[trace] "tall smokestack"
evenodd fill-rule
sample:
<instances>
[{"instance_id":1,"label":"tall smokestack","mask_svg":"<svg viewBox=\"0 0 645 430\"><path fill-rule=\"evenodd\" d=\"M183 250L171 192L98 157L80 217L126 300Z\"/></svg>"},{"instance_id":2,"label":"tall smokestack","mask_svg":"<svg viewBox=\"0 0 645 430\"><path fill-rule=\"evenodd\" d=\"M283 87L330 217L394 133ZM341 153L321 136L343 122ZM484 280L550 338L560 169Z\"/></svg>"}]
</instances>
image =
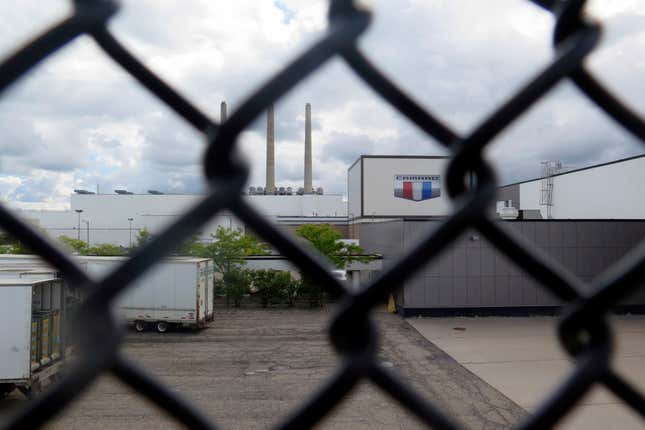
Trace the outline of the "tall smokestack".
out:
<instances>
[{"instance_id":1,"label":"tall smokestack","mask_svg":"<svg viewBox=\"0 0 645 430\"><path fill-rule=\"evenodd\" d=\"M306 112L305 125L305 158L304 165L305 163L304 178L304 193L309 194L313 193L312 180L312 152L311 129L311 106L308 102L305 107Z\"/></svg>"},{"instance_id":2,"label":"tall smokestack","mask_svg":"<svg viewBox=\"0 0 645 430\"><path fill-rule=\"evenodd\" d=\"M270 105L267 113L267 142L266 165L266 181L265 194L273 194L275 190L275 160L274 125L274 110L273 105Z\"/></svg>"},{"instance_id":3,"label":"tall smokestack","mask_svg":"<svg viewBox=\"0 0 645 430\"><path fill-rule=\"evenodd\" d=\"M222 101L221 103L220 116L220 123L222 123L226 121L227 119L227 106L225 101Z\"/></svg>"}]
</instances>

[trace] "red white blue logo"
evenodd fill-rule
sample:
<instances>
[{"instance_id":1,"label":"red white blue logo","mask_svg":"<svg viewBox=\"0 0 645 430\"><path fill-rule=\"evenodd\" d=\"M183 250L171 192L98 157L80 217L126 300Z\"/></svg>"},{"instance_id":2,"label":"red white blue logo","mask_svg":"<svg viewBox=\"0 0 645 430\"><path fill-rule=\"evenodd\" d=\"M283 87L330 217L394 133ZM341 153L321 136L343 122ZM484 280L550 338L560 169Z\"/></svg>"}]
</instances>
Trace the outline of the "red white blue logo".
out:
<instances>
[{"instance_id":1,"label":"red white blue logo","mask_svg":"<svg viewBox=\"0 0 645 430\"><path fill-rule=\"evenodd\" d=\"M400 198L415 201L421 201L439 197L441 194L440 179L440 175L424 175L402 174L394 175L394 196Z\"/></svg>"}]
</instances>

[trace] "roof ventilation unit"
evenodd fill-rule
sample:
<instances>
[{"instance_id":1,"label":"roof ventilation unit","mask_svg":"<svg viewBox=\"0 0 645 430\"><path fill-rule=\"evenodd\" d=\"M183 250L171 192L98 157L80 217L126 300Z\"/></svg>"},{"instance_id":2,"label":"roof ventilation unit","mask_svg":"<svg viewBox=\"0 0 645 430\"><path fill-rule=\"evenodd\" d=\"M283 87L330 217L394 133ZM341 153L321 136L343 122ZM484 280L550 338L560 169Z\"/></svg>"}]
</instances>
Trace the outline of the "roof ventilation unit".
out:
<instances>
[{"instance_id":1,"label":"roof ventilation unit","mask_svg":"<svg viewBox=\"0 0 645 430\"><path fill-rule=\"evenodd\" d=\"M518 218L519 213L518 209L512 206L512 200L507 200L502 202L503 201L498 202L498 213L500 217L505 220L510 220ZM500 204L501 202L503 206Z\"/></svg>"},{"instance_id":2,"label":"roof ventilation unit","mask_svg":"<svg viewBox=\"0 0 645 430\"><path fill-rule=\"evenodd\" d=\"M87 195L91 195L96 194L93 192L81 189L74 189L74 192L77 194Z\"/></svg>"}]
</instances>

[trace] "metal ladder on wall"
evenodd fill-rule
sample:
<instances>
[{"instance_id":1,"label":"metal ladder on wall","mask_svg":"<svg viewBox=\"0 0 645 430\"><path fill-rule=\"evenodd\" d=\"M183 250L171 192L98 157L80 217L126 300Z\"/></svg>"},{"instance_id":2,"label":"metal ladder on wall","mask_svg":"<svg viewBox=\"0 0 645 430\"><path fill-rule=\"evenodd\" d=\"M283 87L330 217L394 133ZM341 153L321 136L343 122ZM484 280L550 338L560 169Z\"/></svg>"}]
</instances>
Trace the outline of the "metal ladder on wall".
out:
<instances>
[{"instance_id":1,"label":"metal ladder on wall","mask_svg":"<svg viewBox=\"0 0 645 430\"><path fill-rule=\"evenodd\" d=\"M553 195L554 183L553 176L562 170L562 163L557 160L549 160L541 162L542 166L543 176L541 181L540 200L540 205L546 206L547 219L552 219Z\"/></svg>"}]
</instances>

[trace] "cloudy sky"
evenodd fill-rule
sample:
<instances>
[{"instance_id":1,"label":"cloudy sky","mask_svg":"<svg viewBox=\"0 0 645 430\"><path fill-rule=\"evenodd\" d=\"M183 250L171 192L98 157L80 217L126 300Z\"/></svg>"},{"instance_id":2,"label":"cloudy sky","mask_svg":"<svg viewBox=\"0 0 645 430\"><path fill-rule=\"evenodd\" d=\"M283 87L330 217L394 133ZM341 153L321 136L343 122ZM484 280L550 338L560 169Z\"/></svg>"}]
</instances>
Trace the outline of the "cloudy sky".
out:
<instances>
[{"instance_id":1,"label":"cloudy sky","mask_svg":"<svg viewBox=\"0 0 645 430\"><path fill-rule=\"evenodd\" d=\"M113 64L86 36L70 44L5 93L0 103L0 197L18 207L64 208L74 187L109 192L120 186L139 193L151 189L179 193L203 192L201 159L205 145L200 135ZM549 42L554 21L549 14L522 0L378 0L367 2L374 11L374 23L361 40L361 47L384 71L458 132L466 133L551 59L552 53ZM326 2L318 0L122 0L123 7L110 26L116 36L148 66L214 118L219 119L219 102L226 100L232 112L247 95L325 32ZM333 193L346 193L346 168L361 154L442 154L441 148L379 99L338 60L331 61L276 104L276 180L279 185L300 187L303 176L304 104L313 104L314 185ZM487 154L498 168L501 184L538 176L541 160L559 159L568 167L580 167L645 152L644 148L604 116L569 84L562 84L495 141ZM591 1L589 13L606 23L602 46L588 60L589 67L640 112L645 114L645 4L640 0ZM47 0L47 8L38 0L0 1L0 59L36 33L69 13L67 1ZM250 185L264 185L265 117L261 117L242 136L241 145L253 168Z\"/></svg>"}]
</instances>

